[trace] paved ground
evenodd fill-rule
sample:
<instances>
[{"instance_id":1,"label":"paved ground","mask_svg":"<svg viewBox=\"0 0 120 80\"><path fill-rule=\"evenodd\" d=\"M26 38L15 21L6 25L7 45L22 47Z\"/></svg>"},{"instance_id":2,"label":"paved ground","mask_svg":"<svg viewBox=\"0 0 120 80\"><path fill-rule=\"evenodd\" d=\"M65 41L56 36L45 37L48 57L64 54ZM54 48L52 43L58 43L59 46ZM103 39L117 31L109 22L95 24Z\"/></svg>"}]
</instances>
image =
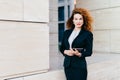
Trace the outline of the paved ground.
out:
<instances>
[{"instance_id":1,"label":"paved ground","mask_svg":"<svg viewBox=\"0 0 120 80\"><path fill-rule=\"evenodd\" d=\"M97 53L99 54L95 54L91 57L89 57L87 58L88 66L88 80L120 80L120 54L107 54Z\"/></svg>"},{"instance_id":2,"label":"paved ground","mask_svg":"<svg viewBox=\"0 0 120 80\"><path fill-rule=\"evenodd\" d=\"M105 53L107 54L103 53L92 53L94 54L90 57L85 58L87 59L88 65L101 62L112 60L116 60L119 59L120 61L120 54L116 53L118 54L114 53L115 54L111 53Z\"/></svg>"},{"instance_id":3,"label":"paved ground","mask_svg":"<svg viewBox=\"0 0 120 80\"><path fill-rule=\"evenodd\" d=\"M93 53L92 56L88 57L86 57L86 58L88 65L88 66L92 64L103 62L114 60L115 60L119 59L120 62L120 55L120 54L113 53L115 54L111 53ZM60 53L59 52L59 57L54 57L54 61L53 59L50 63L50 70L58 70L63 69L63 58L64 58L62 54Z\"/></svg>"},{"instance_id":4,"label":"paved ground","mask_svg":"<svg viewBox=\"0 0 120 80\"><path fill-rule=\"evenodd\" d=\"M89 57L86 57L86 58L88 65L88 80L120 80L120 54L112 53L93 53L93 55ZM52 63L53 66L51 70L56 71L58 71L58 75L63 76L64 76L63 73L64 75L63 70L63 65L62 67L63 62L63 58L64 58L61 54L59 58L57 62L57 58L54 63L53 65ZM61 80L65 80L63 77ZM58 64L59 62L59 65L54 65L57 64Z\"/></svg>"}]
</instances>

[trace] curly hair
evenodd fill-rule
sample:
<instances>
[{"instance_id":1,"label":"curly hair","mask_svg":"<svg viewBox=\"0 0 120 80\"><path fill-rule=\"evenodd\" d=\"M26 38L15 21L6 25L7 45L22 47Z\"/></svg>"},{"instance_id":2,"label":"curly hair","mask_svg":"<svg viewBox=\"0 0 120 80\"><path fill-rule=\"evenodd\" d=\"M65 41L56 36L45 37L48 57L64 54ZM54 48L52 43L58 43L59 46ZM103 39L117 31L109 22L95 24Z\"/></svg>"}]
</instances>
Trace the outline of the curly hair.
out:
<instances>
[{"instance_id":1,"label":"curly hair","mask_svg":"<svg viewBox=\"0 0 120 80\"><path fill-rule=\"evenodd\" d=\"M93 29L92 26L93 19L90 14L89 11L83 8L75 8L72 12L72 13L71 17L67 20L67 28L70 29L74 27L73 20L73 18L75 14L79 14L83 16L84 24L82 25L82 29L92 32Z\"/></svg>"}]
</instances>

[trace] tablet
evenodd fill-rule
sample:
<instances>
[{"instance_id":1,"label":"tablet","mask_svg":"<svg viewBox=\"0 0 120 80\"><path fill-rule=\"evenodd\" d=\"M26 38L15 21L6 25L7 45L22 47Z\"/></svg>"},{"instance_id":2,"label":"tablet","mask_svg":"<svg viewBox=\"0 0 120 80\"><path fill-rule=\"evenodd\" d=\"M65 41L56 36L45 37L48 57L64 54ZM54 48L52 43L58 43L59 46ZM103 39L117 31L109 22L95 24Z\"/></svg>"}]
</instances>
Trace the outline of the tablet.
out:
<instances>
[{"instance_id":1,"label":"tablet","mask_svg":"<svg viewBox=\"0 0 120 80\"><path fill-rule=\"evenodd\" d=\"M80 52L84 49L83 48L73 48L74 52L75 50L76 49Z\"/></svg>"}]
</instances>

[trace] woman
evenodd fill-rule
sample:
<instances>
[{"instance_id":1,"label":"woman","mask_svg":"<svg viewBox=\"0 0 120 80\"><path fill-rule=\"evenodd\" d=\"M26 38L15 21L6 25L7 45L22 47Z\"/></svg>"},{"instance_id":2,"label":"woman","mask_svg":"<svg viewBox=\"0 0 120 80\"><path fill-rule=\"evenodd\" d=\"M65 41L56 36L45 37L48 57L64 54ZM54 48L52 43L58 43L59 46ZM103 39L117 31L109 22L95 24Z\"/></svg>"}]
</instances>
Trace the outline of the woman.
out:
<instances>
[{"instance_id":1,"label":"woman","mask_svg":"<svg viewBox=\"0 0 120 80\"><path fill-rule=\"evenodd\" d=\"M62 43L60 49L61 53L63 54L65 58L64 59L64 69L67 80L87 80L87 65L85 57L90 56L91 56L92 53L93 41L92 27L91 22L92 24L92 18L87 10L82 8L75 8L72 13L71 17L69 18L67 22L67 26L68 30L65 31L63 37Z\"/></svg>"}]
</instances>

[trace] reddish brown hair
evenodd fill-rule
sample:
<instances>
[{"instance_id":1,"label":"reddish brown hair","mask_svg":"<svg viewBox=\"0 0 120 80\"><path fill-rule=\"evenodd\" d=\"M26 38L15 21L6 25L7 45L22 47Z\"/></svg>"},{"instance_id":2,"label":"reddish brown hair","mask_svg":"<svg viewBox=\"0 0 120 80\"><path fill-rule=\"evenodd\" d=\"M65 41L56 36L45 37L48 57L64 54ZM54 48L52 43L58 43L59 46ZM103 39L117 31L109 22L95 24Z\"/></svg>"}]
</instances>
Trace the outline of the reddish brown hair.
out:
<instances>
[{"instance_id":1,"label":"reddish brown hair","mask_svg":"<svg viewBox=\"0 0 120 80\"><path fill-rule=\"evenodd\" d=\"M84 24L82 25L82 29L92 32L92 24L93 20L88 10L87 10L83 8L75 8L72 13L71 17L68 19L67 24L67 28L70 29L74 27L73 20L74 14L79 14L83 16Z\"/></svg>"}]
</instances>

